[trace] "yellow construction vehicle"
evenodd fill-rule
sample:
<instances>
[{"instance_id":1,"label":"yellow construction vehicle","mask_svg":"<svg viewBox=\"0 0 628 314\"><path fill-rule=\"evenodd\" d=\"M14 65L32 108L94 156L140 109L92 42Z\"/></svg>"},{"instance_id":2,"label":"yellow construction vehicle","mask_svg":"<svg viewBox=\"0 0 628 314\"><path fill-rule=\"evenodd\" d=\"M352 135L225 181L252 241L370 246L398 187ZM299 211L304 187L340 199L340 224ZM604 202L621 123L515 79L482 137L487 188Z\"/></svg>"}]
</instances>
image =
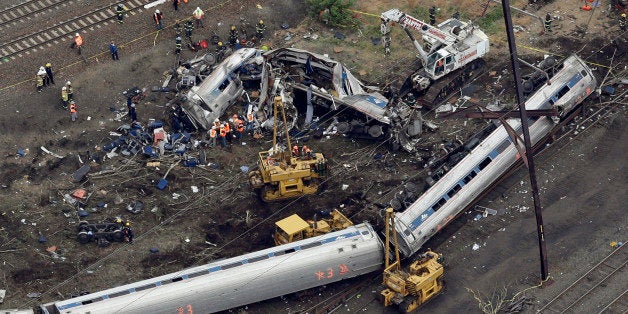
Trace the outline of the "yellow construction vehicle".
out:
<instances>
[{"instance_id":1,"label":"yellow construction vehicle","mask_svg":"<svg viewBox=\"0 0 628 314\"><path fill-rule=\"evenodd\" d=\"M420 255L418 259L411 264L407 273L401 269L396 230L394 224L394 213L392 208L386 209L386 254L385 267L383 275L383 283L387 288L382 291L380 295L384 306L397 305L402 313L408 313L416 309L421 305L429 300L441 291L443 287L443 267L438 261L440 255L430 250ZM391 263L388 254L390 251L390 233L393 233L395 257L395 262Z\"/></svg>"},{"instance_id":2,"label":"yellow construction vehicle","mask_svg":"<svg viewBox=\"0 0 628 314\"><path fill-rule=\"evenodd\" d=\"M298 154L293 154L290 150L291 147L283 101L281 96L274 97L274 121L273 148L268 151L259 152L259 166L257 170L250 173L249 177L249 181L251 185L260 195L263 201L269 202L282 200L297 197L308 194L314 194L319 190L320 184L320 179L327 175L327 164L323 154L310 152L298 152ZM278 111L281 111L287 144L288 149L282 149L277 146L277 137Z\"/></svg>"},{"instance_id":3,"label":"yellow construction vehicle","mask_svg":"<svg viewBox=\"0 0 628 314\"><path fill-rule=\"evenodd\" d=\"M313 218L315 219L306 221L296 214L290 216L276 222L276 231L274 235L275 244L280 245L303 239L312 237L327 233L332 231L341 230L353 225L353 223L344 215L335 208L328 216L316 221L316 217Z\"/></svg>"}]
</instances>

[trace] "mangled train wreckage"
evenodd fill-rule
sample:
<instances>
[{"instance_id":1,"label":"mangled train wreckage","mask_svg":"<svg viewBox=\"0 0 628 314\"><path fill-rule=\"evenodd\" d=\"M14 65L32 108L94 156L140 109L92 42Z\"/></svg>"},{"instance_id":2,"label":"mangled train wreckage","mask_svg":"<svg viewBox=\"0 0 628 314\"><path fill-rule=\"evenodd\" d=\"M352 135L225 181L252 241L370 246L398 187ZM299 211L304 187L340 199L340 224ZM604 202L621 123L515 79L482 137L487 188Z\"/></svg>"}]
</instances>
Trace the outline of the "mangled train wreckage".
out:
<instances>
[{"instance_id":1,"label":"mangled train wreckage","mask_svg":"<svg viewBox=\"0 0 628 314\"><path fill-rule=\"evenodd\" d=\"M382 241L369 223L365 222L342 230L227 259L213 261L208 264L186 269L173 273L65 300L40 305L37 310L41 313L73 313L80 312L103 313L117 312L132 313L169 313L198 310L205 313L224 310L368 273L381 269L386 250ZM407 206L395 218L395 228L400 238L398 250L406 257L411 257L437 232L447 225L511 167L521 160L515 143L506 130L504 124L508 124L519 136L521 132L521 122L515 119L509 119L490 127L489 134L466 151L465 156L440 178L426 191ZM597 81L592 72L582 59L574 55L565 60L561 69L526 100L525 107L531 110L547 108L556 109L559 117L565 117L596 89ZM539 116L530 120L530 133L534 144L542 143L556 125L557 120ZM32 313L31 309L20 313Z\"/></svg>"},{"instance_id":2,"label":"mangled train wreckage","mask_svg":"<svg viewBox=\"0 0 628 314\"><path fill-rule=\"evenodd\" d=\"M258 128L272 128L272 102L269 95L281 88L286 98L286 108L292 113L291 126L300 132L311 131L315 134L322 134L323 130L333 130L341 134L354 137L379 140L391 140L391 144L399 145L412 153L422 130L422 124L420 112L404 104L392 105L387 98L380 93L377 87L367 86L357 79L344 65L325 56L294 48L284 48L265 52L252 48L245 48L235 51L216 66L214 58L201 57L188 63L183 71L180 95L181 107L197 129L209 129L214 121L226 113L234 103L243 103L242 110L234 109L243 116L252 116ZM280 82L280 86L275 86L275 82ZM197 81L201 82L197 85L193 84Z\"/></svg>"}]
</instances>

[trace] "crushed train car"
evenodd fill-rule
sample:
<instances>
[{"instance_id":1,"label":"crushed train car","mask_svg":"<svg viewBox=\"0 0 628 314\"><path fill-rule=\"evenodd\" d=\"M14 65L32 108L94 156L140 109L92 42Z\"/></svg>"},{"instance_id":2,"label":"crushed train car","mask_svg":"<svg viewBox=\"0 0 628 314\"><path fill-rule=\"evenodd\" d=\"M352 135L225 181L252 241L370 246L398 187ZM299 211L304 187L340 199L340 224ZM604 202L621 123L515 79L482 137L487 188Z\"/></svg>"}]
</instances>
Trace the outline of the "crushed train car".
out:
<instances>
[{"instance_id":1,"label":"crushed train car","mask_svg":"<svg viewBox=\"0 0 628 314\"><path fill-rule=\"evenodd\" d=\"M190 91L180 91L186 95L181 98L182 108L197 129L209 129L214 120L226 113L227 109L236 103L242 102L244 110L243 115L254 114L257 127L272 127L272 104L268 101L271 90L277 90L278 86L270 82L281 82L281 88L287 96L287 105L294 113L292 125L299 131L333 129L337 132L352 137L381 140L391 139L391 143L398 145L411 152L419 139L422 128L421 115L419 111L402 104L391 106L389 100L374 87L365 85L354 76L344 65L325 56L294 48L283 48L265 52L252 48L243 48L236 51L218 65L212 65L213 58L197 58L196 65L190 67L189 74L183 76L181 85L191 85ZM202 78L200 85L194 83ZM202 74L211 70L207 76Z\"/></svg>"}]
</instances>

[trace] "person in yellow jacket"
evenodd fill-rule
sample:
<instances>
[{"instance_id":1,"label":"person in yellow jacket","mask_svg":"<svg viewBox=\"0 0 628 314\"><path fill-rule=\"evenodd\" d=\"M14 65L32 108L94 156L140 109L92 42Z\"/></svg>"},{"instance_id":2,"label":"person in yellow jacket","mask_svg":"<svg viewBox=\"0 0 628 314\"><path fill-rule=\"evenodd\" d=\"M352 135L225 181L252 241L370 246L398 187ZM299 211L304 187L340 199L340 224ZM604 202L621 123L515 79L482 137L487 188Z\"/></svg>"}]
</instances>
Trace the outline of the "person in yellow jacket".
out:
<instances>
[{"instance_id":1,"label":"person in yellow jacket","mask_svg":"<svg viewBox=\"0 0 628 314\"><path fill-rule=\"evenodd\" d=\"M69 99L67 89L64 85L64 87L62 87L61 96L63 107L63 108L67 109L68 107Z\"/></svg>"}]
</instances>

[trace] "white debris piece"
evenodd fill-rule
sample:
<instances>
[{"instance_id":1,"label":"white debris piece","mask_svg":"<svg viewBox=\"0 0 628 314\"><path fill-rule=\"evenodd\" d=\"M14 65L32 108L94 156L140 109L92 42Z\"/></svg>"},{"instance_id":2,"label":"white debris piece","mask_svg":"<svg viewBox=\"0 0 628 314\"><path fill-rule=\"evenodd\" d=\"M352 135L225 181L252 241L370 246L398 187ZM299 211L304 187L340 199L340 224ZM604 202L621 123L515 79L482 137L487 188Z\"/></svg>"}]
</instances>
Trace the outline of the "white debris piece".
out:
<instances>
[{"instance_id":1,"label":"white debris piece","mask_svg":"<svg viewBox=\"0 0 628 314\"><path fill-rule=\"evenodd\" d=\"M192 191L193 193L197 193L199 192L199 188L196 186L191 186Z\"/></svg>"},{"instance_id":2,"label":"white debris piece","mask_svg":"<svg viewBox=\"0 0 628 314\"><path fill-rule=\"evenodd\" d=\"M480 245L476 243L474 243L472 247L472 251L473 249L474 251L479 249L480 247Z\"/></svg>"}]
</instances>

